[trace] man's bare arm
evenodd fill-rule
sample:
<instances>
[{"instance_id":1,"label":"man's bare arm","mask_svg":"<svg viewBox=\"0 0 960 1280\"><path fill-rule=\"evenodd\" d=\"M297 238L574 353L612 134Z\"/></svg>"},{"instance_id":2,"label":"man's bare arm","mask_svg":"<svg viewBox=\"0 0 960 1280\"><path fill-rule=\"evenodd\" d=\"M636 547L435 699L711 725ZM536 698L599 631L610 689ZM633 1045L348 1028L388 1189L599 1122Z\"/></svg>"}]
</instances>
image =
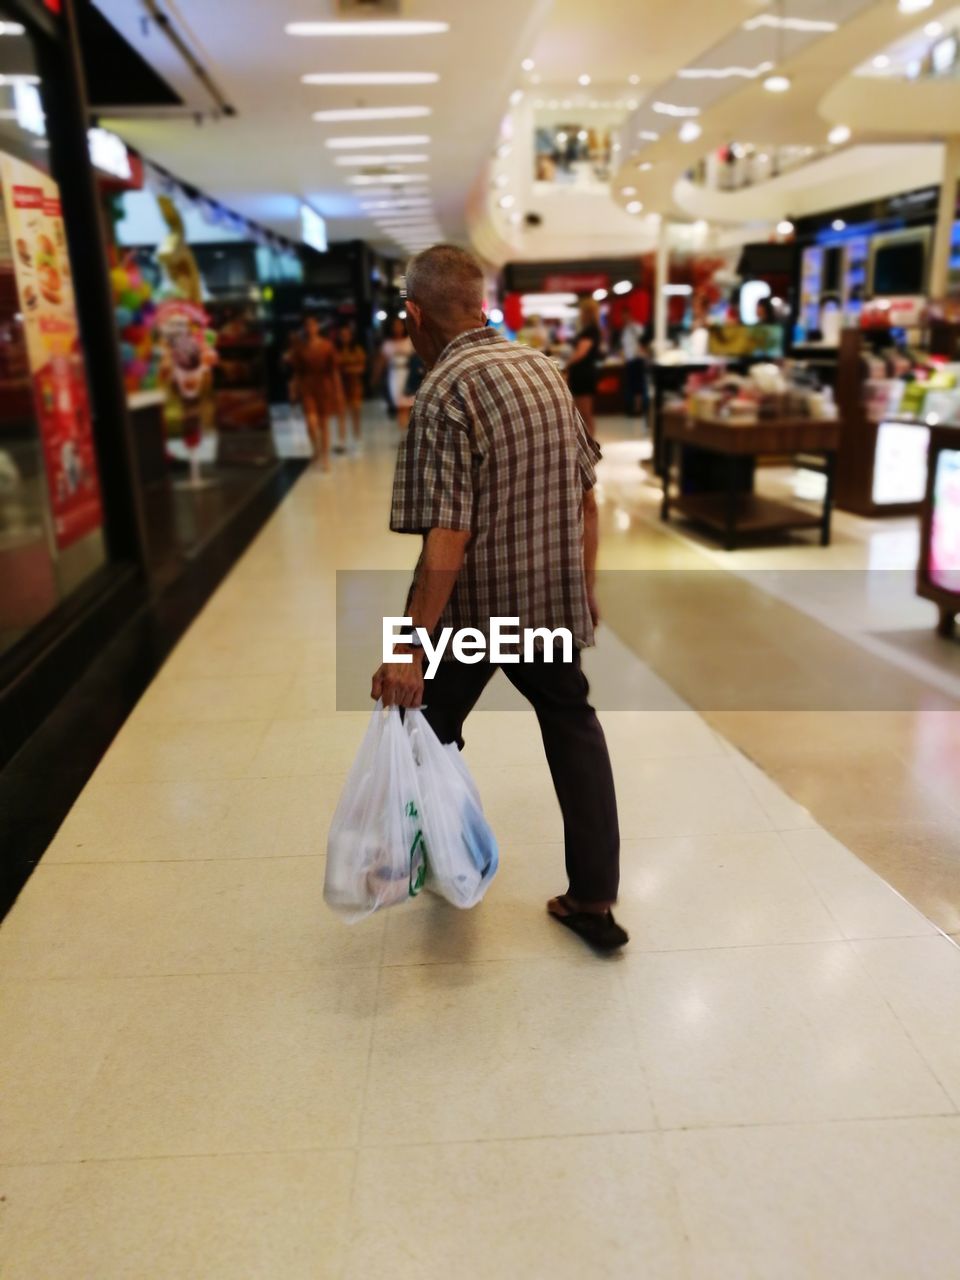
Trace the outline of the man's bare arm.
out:
<instances>
[{"instance_id":1,"label":"man's bare arm","mask_svg":"<svg viewBox=\"0 0 960 1280\"><path fill-rule=\"evenodd\" d=\"M599 537L598 507L593 489L583 491L583 559L588 599L594 626L599 622L599 612L595 596L596 566L598 553Z\"/></svg>"}]
</instances>

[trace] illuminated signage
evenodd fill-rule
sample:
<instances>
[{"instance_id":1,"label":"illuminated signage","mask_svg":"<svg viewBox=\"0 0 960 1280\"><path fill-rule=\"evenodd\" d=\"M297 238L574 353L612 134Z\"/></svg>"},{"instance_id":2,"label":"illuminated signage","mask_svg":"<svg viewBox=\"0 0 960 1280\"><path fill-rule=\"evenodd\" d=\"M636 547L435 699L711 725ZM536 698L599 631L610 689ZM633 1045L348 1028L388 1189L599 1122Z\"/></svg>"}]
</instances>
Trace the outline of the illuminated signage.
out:
<instances>
[{"instance_id":1,"label":"illuminated signage","mask_svg":"<svg viewBox=\"0 0 960 1280\"><path fill-rule=\"evenodd\" d=\"M326 225L325 221L316 211L306 204L301 204L300 208L301 220L301 234L303 242L310 247L322 253L327 251L328 245Z\"/></svg>"},{"instance_id":2,"label":"illuminated signage","mask_svg":"<svg viewBox=\"0 0 960 1280\"><path fill-rule=\"evenodd\" d=\"M118 136L102 128L90 128L88 132L88 143L91 162L97 169L121 180L130 180L133 175L129 154L125 145Z\"/></svg>"},{"instance_id":3,"label":"illuminated signage","mask_svg":"<svg viewBox=\"0 0 960 1280\"><path fill-rule=\"evenodd\" d=\"M13 83L14 107L17 124L26 131L41 137L46 136L45 116L39 91L36 86L25 81L18 80Z\"/></svg>"}]
</instances>

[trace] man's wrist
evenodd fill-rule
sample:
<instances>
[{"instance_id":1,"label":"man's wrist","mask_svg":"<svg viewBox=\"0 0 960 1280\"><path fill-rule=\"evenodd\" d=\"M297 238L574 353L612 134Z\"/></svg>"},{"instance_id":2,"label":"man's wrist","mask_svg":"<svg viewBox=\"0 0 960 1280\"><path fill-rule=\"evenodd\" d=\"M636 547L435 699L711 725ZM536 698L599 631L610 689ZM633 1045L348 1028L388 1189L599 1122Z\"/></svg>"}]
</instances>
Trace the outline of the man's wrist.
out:
<instances>
[{"instance_id":1,"label":"man's wrist","mask_svg":"<svg viewBox=\"0 0 960 1280\"><path fill-rule=\"evenodd\" d=\"M419 645L403 644L394 644L394 653L399 654L410 655L422 665L425 654L423 647Z\"/></svg>"}]
</instances>

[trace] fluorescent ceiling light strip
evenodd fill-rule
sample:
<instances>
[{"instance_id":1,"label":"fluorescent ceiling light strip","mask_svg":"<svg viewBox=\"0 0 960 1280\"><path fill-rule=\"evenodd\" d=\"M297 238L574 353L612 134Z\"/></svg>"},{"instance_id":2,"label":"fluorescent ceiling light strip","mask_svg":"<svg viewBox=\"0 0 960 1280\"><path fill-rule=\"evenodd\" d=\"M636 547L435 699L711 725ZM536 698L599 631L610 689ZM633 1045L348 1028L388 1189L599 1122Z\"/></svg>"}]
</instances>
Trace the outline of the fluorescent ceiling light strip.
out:
<instances>
[{"instance_id":1,"label":"fluorescent ceiling light strip","mask_svg":"<svg viewBox=\"0 0 960 1280\"><path fill-rule=\"evenodd\" d=\"M838 23L825 20L816 20L797 17L782 17L777 15L764 13L756 16L743 23L743 29L749 31L765 28L772 28L803 32L820 32L824 33L835 32L839 27Z\"/></svg>"},{"instance_id":2,"label":"fluorescent ceiling light strip","mask_svg":"<svg viewBox=\"0 0 960 1280\"><path fill-rule=\"evenodd\" d=\"M302 76L302 83L310 85L333 86L382 86L435 84L439 79L439 74L431 72L372 72L327 72L309 73Z\"/></svg>"},{"instance_id":3,"label":"fluorescent ceiling light strip","mask_svg":"<svg viewBox=\"0 0 960 1280\"><path fill-rule=\"evenodd\" d=\"M302 21L288 23L285 28L286 34L296 37L361 37L394 36L398 37L440 34L449 31L449 23L442 21L404 20L370 20L356 21Z\"/></svg>"},{"instance_id":4,"label":"fluorescent ceiling light strip","mask_svg":"<svg viewBox=\"0 0 960 1280\"><path fill-rule=\"evenodd\" d=\"M720 80L733 78L756 79L773 69L774 64L768 61L751 68L736 66L730 66L722 68L685 68L678 72L678 78L692 80Z\"/></svg>"},{"instance_id":5,"label":"fluorescent ceiling light strip","mask_svg":"<svg viewBox=\"0 0 960 1280\"><path fill-rule=\"evenodd\" d=\"M327 148L335 150L357 150L369 148L375 148L399 146L421 146L428 145L431 141L430 135L390 135L329 138L325 143Z\"/></svg>"},{"instance_id":6,"label":"fluorescent ceiling light strip","mask_svg":"<svg viewBox=\"0 0 960 1280\"><path fill-rule=\"evenodd\" d=\"M350 184L360 186L378 186L382 184L391 185L409 183L426 182L429 177L425 174L382 174L378 175L368 174L352 175L347 179Z\"/></svg>"},{"instance_id":7,"label":"fluorescent ceiling light strip","mask_svg":"<svg viewBox=\"0 0 960 1280\"><path fill-rule=\"evenodd\" d=\"M362 154L355 156L339 156L335 158L335 164L340 167L372 166L381 165L421 164L429 162L429 156L425 154L408 153L410 154L399 153L391 155L378 155Z\"/></svg>"},{"instance_id":8,"label":"fluorescent ceiling light strip","mask_svg":"<svg viewBox=\"0 0 960 1280\"><path fill-rule=\"evenodd\" d=\"M701 112L699 107L687 106L682 106L662 101L654 101L652 104L653 111L660 114L676 118L687 118L699 116Z\"/></svg>"},{"instance_id":9,"label":"fluorescent ceiling light strip","mask_svg":"<svg viewBox=\"0 0 960 1280\"><path fill-rule=\"evenodd\" d=\"M360 122L379 120L409 119L426 117L432 115L432 108L427 105L409 106L341 108L315 111L312 117L314 121L322 123L337 123Z\"/></svg>"}]
</instances>

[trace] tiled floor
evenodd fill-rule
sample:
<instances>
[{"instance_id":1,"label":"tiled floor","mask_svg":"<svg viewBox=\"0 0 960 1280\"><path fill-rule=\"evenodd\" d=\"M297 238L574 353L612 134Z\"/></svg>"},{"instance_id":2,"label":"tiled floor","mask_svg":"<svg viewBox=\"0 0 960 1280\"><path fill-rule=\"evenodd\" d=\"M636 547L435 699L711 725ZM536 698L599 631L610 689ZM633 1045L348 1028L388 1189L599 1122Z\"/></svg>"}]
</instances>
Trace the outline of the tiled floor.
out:
<instances>
[{"instance_id":1,"label":"tiled floor","mask_svg":"<svg viewBox=\"0 0 960 1280\"><path fill-rule=\"evenodd\" d=\"M321 903L326 828L368 713L335 710L334 568L407 568L416 546L384 532L391 441L384 427L364 458L340 460L332 477L307 474L200 617L115 742L0 932L0 1275L15 1280L290 1280L651 1278L705 1280L946 1277L956 1272L960 1243L960 949L816 820L835 792L810 768L804 742L821 741L836 758L857 756L869 731L891 774L882 793L849 772L850 809L830 817L855 832L871 806L886 823L913 822L917 844L960 822L943 755L942 721L927 720L925 789L896 781L917 751L916 722L820 720L790 752L766 721L730 722L756 758L781 751L796 780L793 798L659 682L609 628L588 663L608 707L616 672L657 693L656 708L604 711L620 796L625 850L621 915L634 940L621 959L600 962L545 917L543 901L562 884L562 833L534 723L526 710L479 710L468 726L467 754L503 848L502 871L482 906L464 914L426 897L349 929ZM698 550L651 526L609 531L607 566L700 564Z\"/></svg>"}]
</instances>

